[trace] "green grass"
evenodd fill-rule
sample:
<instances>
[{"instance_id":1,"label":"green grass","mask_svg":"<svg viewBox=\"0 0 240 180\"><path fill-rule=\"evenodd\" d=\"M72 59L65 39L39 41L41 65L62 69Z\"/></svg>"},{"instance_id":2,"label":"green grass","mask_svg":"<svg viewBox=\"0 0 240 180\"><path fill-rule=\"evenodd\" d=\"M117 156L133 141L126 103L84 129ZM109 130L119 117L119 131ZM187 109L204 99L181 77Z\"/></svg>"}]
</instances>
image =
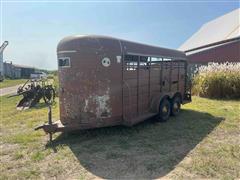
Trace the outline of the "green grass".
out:
<instances>
[{"instance_id":1,"label":"green grass","mask_svg":"<svg viewBox=\"0 0 240 180\"><path fill-rule=\"evenodd\" d=\"M51 144L47 144L48 137L43 131L34 131L33 128L47 121L47 108L42 104L35 108L24 111L16 111L15 106L20 97L8 98L5 96L0 98L1 110L1 151L0 179L47 179L51 178L64 179L90 179L97 177L111 179L150 179L164 177L164 178L179 179L211 178L220 179L240 179L240 144L239 140L240 134L240 101L212 100L197 97L193 97L193 102L184 106L181 114L177 117L171 117L167 123L158 123L153 120L149 120L132 127L124 127L120 126L83 131L67 134L58 133L54 135L55 141ZM53 119L59 119L58 103L53 106Z\"/></svg>"},{"instance_id":2,"label":"green grass","mask_svg":"<svg viewBox=\"0 0 240 180\"><path fill-rule=\"evenodd\" d=\"M28 79L4 79L4 81L2 82L0 82L0 88L10 87L13 86L25 83L27 80Z\"/></svg>"}]
</instances>

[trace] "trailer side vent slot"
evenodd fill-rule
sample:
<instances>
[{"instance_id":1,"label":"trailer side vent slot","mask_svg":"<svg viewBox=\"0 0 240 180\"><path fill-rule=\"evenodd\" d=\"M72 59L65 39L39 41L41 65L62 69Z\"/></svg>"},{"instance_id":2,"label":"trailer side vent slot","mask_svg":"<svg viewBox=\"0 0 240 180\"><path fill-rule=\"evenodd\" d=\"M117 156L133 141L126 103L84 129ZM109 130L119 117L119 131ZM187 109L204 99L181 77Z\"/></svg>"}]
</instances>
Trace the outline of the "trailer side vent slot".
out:
<instances>
[{"instance_id":1,"label":"trailer side vent slot","mask_svg":"<svg viewBox=\"0 0 240 180\"><path fill-rule=\"evenodd\" d=\"M138 65L138 56L132 55L125 55L125 61L126 65L125 63L126 69L128 71L133 71L137 69Z\"/></svg>"}]
</instances>

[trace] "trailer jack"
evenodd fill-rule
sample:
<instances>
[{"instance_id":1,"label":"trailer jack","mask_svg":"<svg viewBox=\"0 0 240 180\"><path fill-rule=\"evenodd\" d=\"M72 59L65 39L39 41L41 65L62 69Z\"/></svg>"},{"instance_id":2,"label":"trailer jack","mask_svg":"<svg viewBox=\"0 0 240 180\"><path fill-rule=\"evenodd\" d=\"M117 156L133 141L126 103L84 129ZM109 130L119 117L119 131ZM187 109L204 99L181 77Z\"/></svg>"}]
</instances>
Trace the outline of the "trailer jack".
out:
<instances>
[{"instance_id":1,"label":"trailer jack","mask_svg":"<svg viewBox=\"0 0 240 180\"><path fill-rule=\"evenodd\" d=\"M53 139L52 135L56 132L63 132L68 130L68 128L62 124L60 120L53 122L52 119L52 109L51 104L48 104L48 123L46 123L35 128L33 129L36 130L43 129L45 133L49 134L49 139L50 143L51 143Z\"/></svg>"},{"instance_id":2,"label":"trailer jack","mask_svg":"<svg viewBox=\"0 0 240 180\"><path fill-rule=\"evenodd\" d=\"M48 104L48 124L46 124L39 126L34 129L35 130L43 129L45 132L49 134L49 140L51 144L52 141L52 136L54 132L55 132L57 127L53 125L55 124L52 123L52 108L50 104Z\"/></svg>"}]
</instances>

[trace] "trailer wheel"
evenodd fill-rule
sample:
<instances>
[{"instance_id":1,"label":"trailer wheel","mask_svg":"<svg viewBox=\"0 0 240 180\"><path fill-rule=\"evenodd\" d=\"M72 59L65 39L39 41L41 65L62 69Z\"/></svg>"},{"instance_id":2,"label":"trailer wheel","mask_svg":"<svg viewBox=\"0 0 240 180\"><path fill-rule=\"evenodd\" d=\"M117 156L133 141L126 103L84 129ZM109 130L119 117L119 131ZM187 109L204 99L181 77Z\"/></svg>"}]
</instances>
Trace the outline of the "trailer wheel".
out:
<instances>
[{"instance_id":1,"label":"trailer wheel","mask_svg":"<svg viewBox=\"0 0 240 180\"><path fill-rule=\"evenodd\" d=\"M181 106L181 100L179 96L175 96L177 97L174 97L171 103L171 115L173 116L177 116L179 114Z\"/></svg>"},{"instance_id":2,"label":"trailer wheel","mask_svg":"<svg viewBox=\"0 0 240 180\"><path fill-rule=\"evenodd\" d=\"M171 108L170 105L171 107L169 100L167 99L163 99L160 104L159 108L158 121L162 122L166 122L168 119L169 118L171 109L169 108Z\"/></svg>"}]
</instances>

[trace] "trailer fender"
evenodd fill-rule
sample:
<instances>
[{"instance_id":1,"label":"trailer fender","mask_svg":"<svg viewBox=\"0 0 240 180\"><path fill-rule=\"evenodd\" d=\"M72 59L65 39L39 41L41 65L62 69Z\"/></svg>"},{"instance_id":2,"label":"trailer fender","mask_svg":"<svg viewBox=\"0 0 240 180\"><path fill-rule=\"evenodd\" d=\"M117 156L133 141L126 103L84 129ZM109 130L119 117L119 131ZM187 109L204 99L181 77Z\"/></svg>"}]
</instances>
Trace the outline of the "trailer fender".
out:
<instances>
[{"instance_id":1,"label":"trailer fender","mask_svg":"<svg viewBox=\"0 0 240 180\"><path fill-rule=\"evenodd\" d=\"M182 104L183 100L182 96L180 92L176 92L172 98L171 97L172 101L175 97L179 97L181 101Z\"/></svg>"},{"instance_id":2,"label":"trailer fender","mask_svg":"<svg viewBox=\"0 0 240 180\"><path fill-rule=\"evenodd\" d=\"M154 99L153 97L150 103L151 112L156 113L160 112L159 111L159 107L162 100L166 98L170 100L174 95L174 93L163 93L158 96L154 96Z\"/></svg>"}]
</instances>

